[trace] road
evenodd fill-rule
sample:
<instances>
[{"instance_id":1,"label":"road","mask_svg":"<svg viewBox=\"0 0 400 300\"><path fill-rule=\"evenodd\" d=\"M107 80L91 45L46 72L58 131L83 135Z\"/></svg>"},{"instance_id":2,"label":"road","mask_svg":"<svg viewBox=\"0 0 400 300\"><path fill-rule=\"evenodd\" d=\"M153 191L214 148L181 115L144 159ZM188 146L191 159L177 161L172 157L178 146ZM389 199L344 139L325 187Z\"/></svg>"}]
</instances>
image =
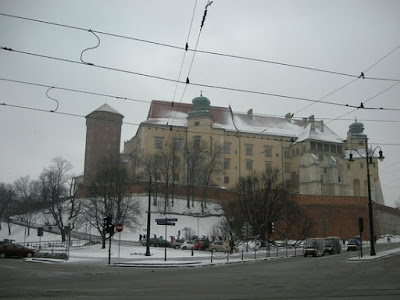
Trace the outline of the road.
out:
<instances>
[{"instance_id":1,"label":"road","mask_svg":"<svg viewBox=\"0 0 400 300\"><path fill-rule=\"evenodd\" d=\"M71 263L49 264L26 262L16 259L4 259L0 261L0 298L13 299L180 299L357 299L400 299L400 255L395 255L382 259L365 262L348 262L347 258L355 253L313 258L309 257L301 257L268 261L191 268L153 269L126 268L82 263Z\"/></svg>"}]
</instances>

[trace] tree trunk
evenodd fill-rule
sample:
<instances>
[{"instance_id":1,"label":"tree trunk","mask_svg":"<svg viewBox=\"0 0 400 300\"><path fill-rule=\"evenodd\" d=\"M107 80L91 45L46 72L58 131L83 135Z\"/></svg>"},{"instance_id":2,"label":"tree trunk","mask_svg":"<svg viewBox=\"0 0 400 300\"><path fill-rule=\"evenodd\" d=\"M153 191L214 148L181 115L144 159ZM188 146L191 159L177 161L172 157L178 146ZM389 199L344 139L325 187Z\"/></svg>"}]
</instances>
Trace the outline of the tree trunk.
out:
<instances>
[{"instance_id":1,"label":"tree trunk","mask_svg":"<svg viewBox=\"0 0 400 300\"><path fill-rule=\"evenodd\" d=\"M66 242L66 233L64 228L62 228L60 229L61 237L63 243Z\"/></svg>"}]
</instances>

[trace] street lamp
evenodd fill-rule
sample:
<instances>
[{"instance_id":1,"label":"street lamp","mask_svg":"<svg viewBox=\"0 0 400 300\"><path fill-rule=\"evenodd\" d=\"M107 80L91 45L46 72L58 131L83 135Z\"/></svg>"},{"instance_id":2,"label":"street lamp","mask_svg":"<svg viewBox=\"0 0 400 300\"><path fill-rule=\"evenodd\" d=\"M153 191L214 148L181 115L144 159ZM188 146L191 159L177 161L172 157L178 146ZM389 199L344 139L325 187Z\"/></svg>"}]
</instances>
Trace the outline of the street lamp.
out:
<instances>
[{"instance_id":1,"label":"street lamp","mask_svg":"<svg viewBox=\"0 0 400 300\"><path fill-rule=\"evenodd\" d=\"M150 251L149 245L150 243L150 230L151 222L150 224L151 214L151 201L152 183L152 179L150 175L150 177L148 189L148 203L147 222L146 241L146 251L145 256L151 256Z\"/></svg>"},{"instance_id":2,"label":"street lamp","mask_svg":"<svg viewBox=\"0 0 400 300\"><path fill-rule=\"evenodd\" d=\"M375 246L375 238L374 231L373 218L372 203L371 192L370 173L369 164L373 163L372 160L374 154L377 149L379 148L379 155L378 160L383 161L385 157L383 155L383 151L382 151L380 146L375 147L375 149L369 153L368 148L368 139L369 138L365 137L365 146L366 152L365 156L367 169L367 175L368 197L369 218L370 230L370 253L371 257L376 255ZM349 161L354 161L353 156L353 155L350 151L349 157ZM360 157L364 157L355 149L350 149L357 152L360 156Z\"/></svg>"}]
</instances>

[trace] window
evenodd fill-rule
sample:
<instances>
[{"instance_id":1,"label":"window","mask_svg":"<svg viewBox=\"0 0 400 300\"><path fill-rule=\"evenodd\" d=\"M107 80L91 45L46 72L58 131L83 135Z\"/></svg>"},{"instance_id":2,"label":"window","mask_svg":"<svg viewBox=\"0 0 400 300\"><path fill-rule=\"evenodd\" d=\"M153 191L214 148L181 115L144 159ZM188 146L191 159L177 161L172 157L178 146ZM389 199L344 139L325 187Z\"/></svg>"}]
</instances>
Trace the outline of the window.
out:
<instances>
[{"instance_id":1,"label":"window","mask_svg":"<svg viewBox=\"0 0 400 300\"><path fill-rule=\"evenodd\" d=\"M290 149L288 148L283 148L283 157L286 158L290 158Z\"/></svg>"},{"instance_id":2,"label":"window","mask_svg":"<svg viewBox=\"0 0 400 300\"><path fill-rule=\"evenodd\" d=\"M347 169L350 170L351 168L350 164L347 164Z\"/></svg>"},{"instance_id":3,"label":"window","mask_svg":"<svg viewBox=\"0 0 400 300\"><path fill-rule=\"evenodd\" d=\"M323 151L323 144L319 142L318 144L317 142L317 150L319 151Z\"/></svg>"},{"instance_id":4,"label":"window","mask_svg":"<svg viewBox=\"0 0 400 300\"><path fill-rule=\"evenodd\" d=\"M360 168L363 169L364 167L364 163L362 161L360 164Z\"/></svg>"},{"instance_id":5,"label":"window","mask_svg":"<svg viewBox=\"0 0 400 300\"><path fill-rule=\"evenodd\" d=\"M227 184L229 183L229 177L225 176L224 179L224 183Z\"/></svg>"},{"instance_id":6,"label":"window","mask_svg":"<svg viewBox=\"0 0 400 300\"><path fill-rule=\"evenodd\" d=\"M246 170L251 171L253 170L253 161L251 160L246 160Z\"/></svg>"},{"instance_id":7,"label":"window","mask_svg":"<svg viewBox=\"0 0 400 300\"><path fill-rule=\"evenodd\" d=\"M175 181L179 181L180 180L179 177L179 173L175 173L173 177L174 182Z\"/></svg>"},{"instance_id":8,"label":"window","mask_svg":"<svg viewBox=\"0 0 400 300\"><path fill-rule=\"evenodd\" d=\"M330 145L325 143L324 146L324 152L329 152Z\"/></svg>"},{"instance_id":9,"label":"window","mask_svg":"<svg viewBox=\"0 0 400 300\"><path fill-rule=\"evenodd\" d=\"M246 150L246 155L248 156L252 156L253 154L253 145L248 145L250 144L246 145L245 144Z\"/></svg>"},{"instance_id":10,"label":"window","mask_svg":"<svg viewBox=\"0 0 400 300\"><path fill-rule=\"evenodd\" d=\"M230 154L231 152L231 143L225 142L224 141L223 148L223 154Z\"/></svg>"},{"instance_id":11,"label":"window","mask_svg":"<svg viewBox=\"0 0 400 300\"><path fill-rule=\"evenodd\" d=\"M230 159L226 158L224 160L224 168L225 170L230 169Z\"/></svg>"},{"instance_id":12,"label":"window","mask_svg":"<svg viewBox=\"0 0 400 300\"><path fill-rule=\"evenodd\" d=\"M200 121L196 121L194 124L194 126L200 126Z\"/></svg>"},{"instance_id":13,"label":"window","mask_svg":"<svg viewBox=\"0 0 400 300\"><path fill-rule=\"evenodd\" d=\"M162 164L162 156L160 155L155 155L154 158L156 167L157 166L158 166Z\"/></svg>"},{"instance_id":14,"label":"window","mask_svg":"<svg viewBox=\"0 0 400 300\"><path fill-rule=\"evenodd\" d=\"M272 146L265 146L264 149L265 157L272 157Z\"/></svg>"},{"instance_id":15,"label":"window","mask_svg":"<svg viewBox=\"0 0 400 300\"><path fill-rule=\"evenodd\" d=\"M193 139L193 146L196 148L200 148L200 143L201 137L199 136L195 136Z\"/></svg>"},{"instance_id":16,"label":"window","mask_svg":"<svg viewBox=\"0 0 400 300\"><path fill-rule=\"evenodd\" d=\"M174 150L179 150L181 149L182 141L179 139L174 139Z\"/></svg>"},{"instance_id":17,"label":"window","mask_svg":"<svg viewBox=\"0 0 400 300\"><path fill-rule=\"evenodd\" d=\"M332 144L331 146L330 144L330 152L332 153L336 153L336 145Z\"/></svg>"},{"instance_id":18,"label":"window","mask_svg":"<svg viewBox=\"0 0 400 300\"><path fill-rule=\"evenodd\" d=\"M286 173L290 173L291 172L291 168L290 164L286 164L288 163L284 164L284 172Z\"/></svg>"},{"instance_id":19,"label":"window","mask_svg":"<svg viewBox=\"0 0 400 300\"><path fill-rule=\"evenodd\" d=\"M270 161L265 161L265 171L273 170L272 169L272 162Z\"/></svg>"},{"instance_id":20,"label":"window","mask_svg":"<svg viewBox=\"0 0 400 300\"><path fill-rule=\"evenodd\" d=\"M155 149L163 149L163 137L155 137L154 140L154 145Z\"/></svg>"},{"instance_id":21,"label":"window","mask_svg":"<svg viewBox=\"0 0 400 300\"><path fill-rule=\"evenodd\" d=\"M316 150L316 143L315 142L311 142L310 144L311 148L311 150Z\"/></svg>"},{"instance_id":22,"label":"window","mask_svg":"<svg viewBox=\"0 0 400 300\"><path fill-rule=\"evenodd\" d=\"M341 154L343 150L341 145L337 145L337 153L340 154Z\"/></svg>"}]
</instances>

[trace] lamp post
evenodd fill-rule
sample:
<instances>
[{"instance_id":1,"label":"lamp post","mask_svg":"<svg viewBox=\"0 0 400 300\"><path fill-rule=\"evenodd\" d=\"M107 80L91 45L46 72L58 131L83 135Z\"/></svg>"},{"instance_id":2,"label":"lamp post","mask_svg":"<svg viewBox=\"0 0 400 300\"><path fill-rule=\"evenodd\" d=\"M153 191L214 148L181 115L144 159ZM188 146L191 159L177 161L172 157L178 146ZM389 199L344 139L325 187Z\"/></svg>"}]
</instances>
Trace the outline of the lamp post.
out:
<instances>
[{"instance_id":1,"label":"lamp post","mask_svg":"<svg viewBox=\"0 0 400 300\"><path fill-rule=\"evenodd\" d=\"M369 153L368 148L368 139L369 138L365 137L365 147L366 153L365 155L367 171L367 177L368 199L369 218L370 238L370 253L371 257L376 255L375 246L375 240L373 216L373 212L371 192L370 173L369 165L370 163L371 165L373 156L377 148L379 148L379 160L383 162L384 158L383 153L380 146L375 147L375 149ZM354 161L352 153L350 153L349 161ZM352 150L356 151L362 158L362 156L357 150L353 149Z\"/></svg>"},{"instance_id":2,"label":"lamp post","mask_svg":"<svg viewBox=\"0 0 400 300\"><path fill-rule=\"evenodd\" d=\"M146 251L145 256L151 256L150 251L149 245L150 243L150 229L151 223L150 225L151 213L151 204L152 180L151 175L150 177L148 189L148 205L147 222L146 241Z\"/></svg>"}]
</instances>

